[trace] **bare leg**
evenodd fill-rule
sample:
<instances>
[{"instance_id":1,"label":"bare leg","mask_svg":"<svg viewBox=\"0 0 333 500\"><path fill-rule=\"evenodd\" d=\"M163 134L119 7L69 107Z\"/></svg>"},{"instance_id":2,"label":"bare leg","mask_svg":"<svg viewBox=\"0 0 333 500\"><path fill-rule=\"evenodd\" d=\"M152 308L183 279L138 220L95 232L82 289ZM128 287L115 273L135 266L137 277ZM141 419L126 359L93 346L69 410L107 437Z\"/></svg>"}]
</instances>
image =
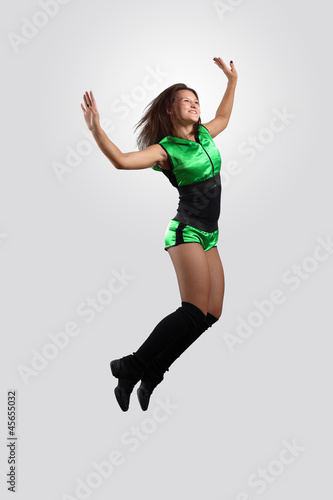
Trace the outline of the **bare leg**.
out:
<instances>
[{"instance_id":1,"label":"bare leg","mask_svg":"<svg viewBox=\"0 0 333 500\"><path fill-rule=\"evenodd\" d=\"M208 312L218 318L220 317L222 310L225 286L225 280L223 267L217 247L214 247L205 252L200 244L196 243L186 243L169 248L168 251L173 263L177 277L181 298L181 300L192 303L198 307L206 314Z\"/></svg>"},{"instance_id":2,"label":"bare leg","mask_svg":"<svg viewBox=\"0 0 333 500\"><path fill-rule=\"evenodd\" d=\"M223 303L225 287L225 279L223 267L217 247L214 247L206 252L206 256L209 268L210 278L210 286L208 304L208 312L218 318L221 316L222 312Z\"/></svg>"},{"instance_id":3,"label":"bare leg","mask_svg":"<svg viewBox=\"0 0 333 500\"><path fill-rule=\"evenodd\" d=\"M182 301L190 302L202 310L202 312L206 315L208 311L208 307L210 292L210 288L211 274L209 266L209 262L205 254L203 247L198 243L185 243L169 248L168 251L175 269L181 297ZM214 302L212 297L212 304Z\"/></svg>"}]
</instances>

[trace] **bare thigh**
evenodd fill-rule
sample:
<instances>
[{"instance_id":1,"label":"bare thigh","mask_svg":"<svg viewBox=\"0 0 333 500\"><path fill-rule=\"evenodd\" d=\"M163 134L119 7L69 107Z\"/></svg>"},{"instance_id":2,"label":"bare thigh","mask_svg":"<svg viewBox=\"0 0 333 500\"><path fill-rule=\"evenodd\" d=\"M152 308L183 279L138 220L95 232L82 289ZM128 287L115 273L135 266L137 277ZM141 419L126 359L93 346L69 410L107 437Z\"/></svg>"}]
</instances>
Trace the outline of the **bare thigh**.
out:
<instances>
[{"instance_id":1,"label":"bare thigh","mask_svg":"<svg viewBox=\"0 0 333 500\"><path fill-rule=\"evenodd\" d=\"M218 318L219 318L222 312L223 303L225 287L225 279L223 267L217 247L213 247L205 253L208 264L210 276L210 286L208 302L208 312Z\"/></svg>"},{"instance_id":2,"label":"bare thigh","mask_svg":"<svg viewBox=\"0 0 333 500\"><path fill-rule=\"evenodd\" d=\"M172 247L167 250L170 256L175 269L181 297L182 301L190 302L198 307L205 314L207 314L210 294L210 290L211 274L207 257L201 244L193 242L182 244Z\"/></svg>"}]
</instances>

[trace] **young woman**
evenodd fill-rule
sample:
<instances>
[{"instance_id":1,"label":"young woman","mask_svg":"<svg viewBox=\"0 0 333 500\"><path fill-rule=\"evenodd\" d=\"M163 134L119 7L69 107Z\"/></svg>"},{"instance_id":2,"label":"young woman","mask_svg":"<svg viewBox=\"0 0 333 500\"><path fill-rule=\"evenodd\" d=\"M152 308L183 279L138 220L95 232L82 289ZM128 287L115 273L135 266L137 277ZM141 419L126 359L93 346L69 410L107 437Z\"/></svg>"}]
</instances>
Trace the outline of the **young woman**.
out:
<instances>
[{"instance_id":1,"label":"young woman","mask_svg":"<svg viewBox=\"0 0 333 500\"><path fill-rule=\"evenodd\" d=\"M109 139L101 127L95 99L92 92L83 94L85 106L81 105L86 123L101 150L115 167L120 170L152 168L164 174L178 191L180 197L176 216L170 221L165 234L165 249L169 254L175 269L181 297L181 306L160 321L146 340L135 353L110 362L112 374L119 380L114 392L119 405L123 411L128 411L130 396L135 385L141 380L137 393L141 409L147 410L151 394L173 362L204 332L221 317L224 292L224 272L217 248L221 193L221 157L213 139L227 127L232 110L237 79L237 73L232 60L229 68L221 58L214 58L214 63L227 75L228 85L214 118L206 124L201 124L199 99L196 91L183 84L175 84L166 89L149 104L147 111L135 128L143 126L137 141L139 151L123 153Z\"/></svg>"}]
</instances>

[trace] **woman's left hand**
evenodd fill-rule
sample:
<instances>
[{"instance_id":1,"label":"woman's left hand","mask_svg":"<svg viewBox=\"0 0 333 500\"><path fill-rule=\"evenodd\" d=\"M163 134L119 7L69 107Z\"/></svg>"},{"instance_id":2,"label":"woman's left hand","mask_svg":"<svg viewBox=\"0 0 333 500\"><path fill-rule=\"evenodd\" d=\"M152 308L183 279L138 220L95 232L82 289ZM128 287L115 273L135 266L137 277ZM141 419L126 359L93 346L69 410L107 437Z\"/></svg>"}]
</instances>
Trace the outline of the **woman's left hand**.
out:
<instances>
[{"instance_id":1,"label":"woman's left hand","mask_svg":"<svg viewBox=\"0 0 333 500\"><path fill-rule=\"evenodd\" d=\"M232 61L230 61L230 70L224 61L220 58L214 57L213 59L219 68L223 70L223 71L227 77L229 82L232 83L236 83L237 81L238 75L236 70Z\"/></svg>"},{"instance_id":2,"label":"woman's left hand","mask_svg":"<svg viewBox=\"0 0 333 500\"><path fill-rule=\"evenodd\" d=\"M96 128L100 128L100 118L95 99L91 90L90 92L90 96L87 90L83 96L86 107L81 103L81 107L83 111L84 118L89 130L92 131Z\"/></svg>"}]
</instances>

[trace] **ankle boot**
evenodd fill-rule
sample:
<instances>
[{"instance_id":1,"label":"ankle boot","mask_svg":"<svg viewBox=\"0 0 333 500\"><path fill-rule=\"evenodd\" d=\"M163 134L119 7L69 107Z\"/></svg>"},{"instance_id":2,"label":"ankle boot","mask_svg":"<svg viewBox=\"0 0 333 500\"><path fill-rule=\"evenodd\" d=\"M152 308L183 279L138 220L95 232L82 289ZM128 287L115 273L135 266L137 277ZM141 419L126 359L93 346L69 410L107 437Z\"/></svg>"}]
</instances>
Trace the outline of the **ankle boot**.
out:
<instances>
[{"instance_id":1,"label":"ankle boot","mask_svg":"<svg viewBox=\"0 0 333 500\"><path fill-rule=\"evenodd\" d=\"M124 412L128 410L129 406L130 396L136 383L141 379L143 372L143 368L137 358L136 359L133 354L111 361L110 365L111 371L114 377L118 378L118 384L114 391L118 403L120 407Z\"/></svg>"},{"instance_id":2,"label":"ankle boot","mask_svg":"<svg viewBox=\"0 0 333 500\"><path fill-rule=\"evenodd\" d=\"M148 409L150 398L151 395L156 386L147 380L141 382L140 386L137 390L137 394L138 400L142 410L145 411Z\"/></svg>"},{"instance_id":3,"label":"ankle boot","mask_svg":"<svg viewBox=\"0 0 333 500\"><path fill-rule=\"evenodd\" d=\"M137 391L137 396L141 407L143 411L147 411L149 403L151 394L159 383L161 383L164 378L164 374L167 370L167 368L163 367L154 360L153 360L143 373L142 380L140 385Z\"/></svg>"}]
</instances>

